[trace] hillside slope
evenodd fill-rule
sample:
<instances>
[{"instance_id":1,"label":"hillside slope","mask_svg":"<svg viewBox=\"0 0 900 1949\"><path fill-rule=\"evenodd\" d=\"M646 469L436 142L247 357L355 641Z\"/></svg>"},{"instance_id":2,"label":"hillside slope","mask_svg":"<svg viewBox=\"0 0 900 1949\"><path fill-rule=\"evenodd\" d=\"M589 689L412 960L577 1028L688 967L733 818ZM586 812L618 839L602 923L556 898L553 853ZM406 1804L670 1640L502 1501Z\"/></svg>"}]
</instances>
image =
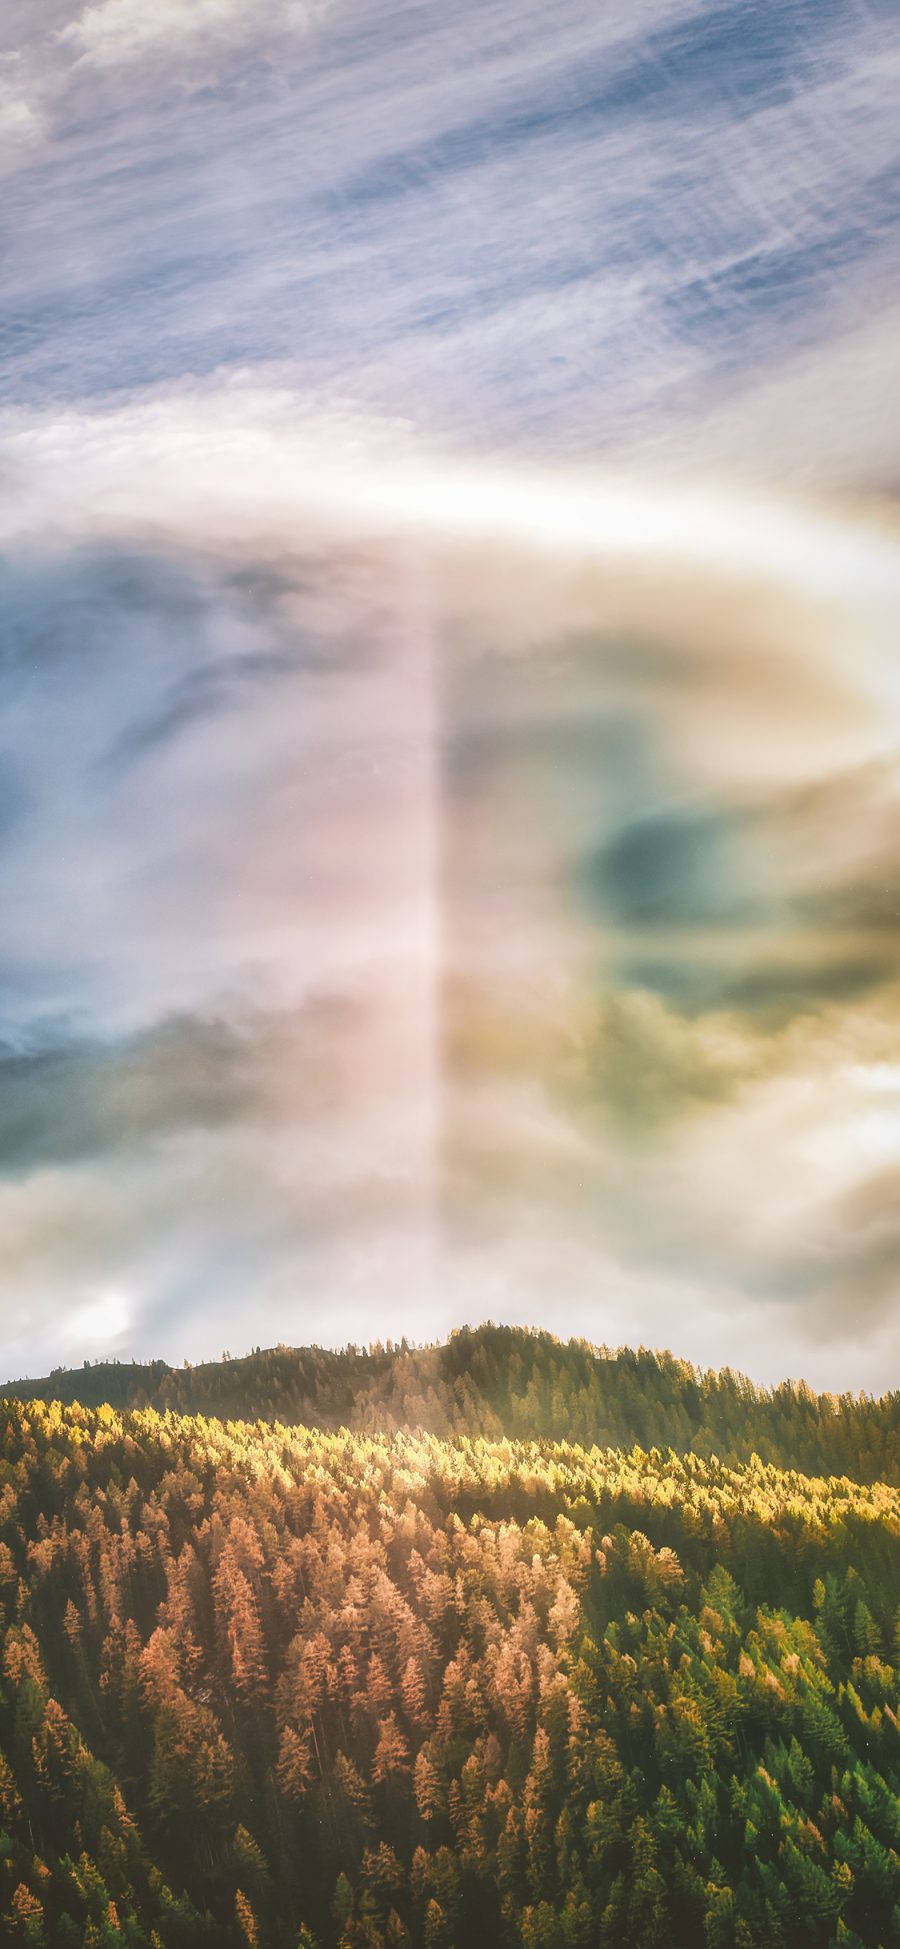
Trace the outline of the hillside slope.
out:
<instances>
[{"instance_id":1,"label":"hillside slope","mask_svg":"<svg viewBox=\"0 0 900 1949\"><path fill-rule=\"evenodd\" d=\"M668 1354L598 1349L582 1341L560 1342L547 1333L490 1325L455 1333L443 1346L358 1349L281 1348L175 1370L161 1361L143 1365L105 1363L7 1384L6 1395L120 1408L150 1407L229 1418L280 1420L328 1429L415 1429L443 1436L465 1433L526 1439L562 1438L599 1446L672 1448L734 1463L749 1461L754 1453L777 1466L900 1484L900 1392L873 1398L814 1394L800 1383L761 1390L733 1372L703 1373Z\"/></svg>"},{"instance_id":2,"label":"hillside slope","mask_svg":"<svg viewBox=\"0 0 900 1949\"><path fill-rule=\"evenodd\" d=\"M894 1489L636 1451L626 1455L561 1445L356 1435L13 1402L0 1409L0 1939L50 1949L571 1949L890 1949L900 1944L899 1493Z\"/></svg>"}]
</instances>

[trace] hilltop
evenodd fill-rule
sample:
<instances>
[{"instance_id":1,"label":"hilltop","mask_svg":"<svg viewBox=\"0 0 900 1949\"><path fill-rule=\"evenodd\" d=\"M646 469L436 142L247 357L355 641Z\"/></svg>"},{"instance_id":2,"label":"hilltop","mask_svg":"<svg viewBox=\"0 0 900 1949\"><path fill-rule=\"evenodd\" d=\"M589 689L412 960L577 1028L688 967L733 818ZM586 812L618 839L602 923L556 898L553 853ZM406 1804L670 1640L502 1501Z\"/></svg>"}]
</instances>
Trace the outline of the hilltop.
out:
<instances>
[{"instance_id":1,"label":"hilltop","mask_svg":"<svg viewBox=\"0 0 900 1949\"><path fill-rule=\"evenodd\" d=\"M416 1347L404 1341L361 1348L279 1347L176 1369L160 1359L146 1364L105 1362L6 1384L6 1396L122 1410L148 1408L179 1413L361 1432L413 1430L443 1437L466 1435L527 1440L557 1439L604 1448L660 1448L740 1464L757 1454L765 1463L819 1475L846 1475L856 1480L900 1483L900 1392L877 1397L815 1393L801 1381L764 1389L732 1371L702 1371L669 1353L596 1347L583 1340L560 1341L548 1332L490 1324L453 1333L445 1343Z\"/></svg>"}]
</instances>

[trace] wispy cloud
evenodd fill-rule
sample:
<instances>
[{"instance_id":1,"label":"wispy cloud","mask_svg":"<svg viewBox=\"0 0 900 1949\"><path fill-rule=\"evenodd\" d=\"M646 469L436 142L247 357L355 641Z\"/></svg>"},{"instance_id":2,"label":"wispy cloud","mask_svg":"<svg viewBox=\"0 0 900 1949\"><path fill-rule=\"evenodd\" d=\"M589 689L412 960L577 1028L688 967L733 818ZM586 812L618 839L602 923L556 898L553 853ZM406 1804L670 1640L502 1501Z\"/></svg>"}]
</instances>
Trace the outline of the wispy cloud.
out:
<instances>
[{"instance_id":1,"label":"wispy cloud","mask_svg":"<svg viewBox=\"0 0 900 1949\"><path fill-rule=\"evenodd\" d=\"M148 55L162 55L168 66L193 49L234 45L275 31L302 32L322 9L316 0L247 0L158 0L150 10L139 0L98 0L98 4L89 6L59 32L59 42L75 51L81 61L100 68L143 61Z\"/></svg>"},{"instance_id":2,"label":"wispy cloud","mask_svg":"<svg viewBox=\"0 0 900 1949\"><path fill-rule=\"evenodd\" d=\"M7 370L13 395L68 397L252 362L289 366L292 383L412 419L444 440L579 452L675 453L679 465L697 448L765 473L774 427L780 471L809 472L808 439L821 474L840 482L880 471L885 441L871 384L865 413L834 414L830 382L841 347L863 331L885 376L897 303L896 40L884 11L832 3L813 14L801 1L736 10L678 0L592 10L573 0L553 11L492 5L304 8L279 0L252 9L239 0L170 0L156 8L112 0L60 18L49 2L22 34L16 100L39 104L45 142L7 207L19 239L7 295ZM770 428L762 439L749 424L757 392Z\"/></svg>"}]
</instances>

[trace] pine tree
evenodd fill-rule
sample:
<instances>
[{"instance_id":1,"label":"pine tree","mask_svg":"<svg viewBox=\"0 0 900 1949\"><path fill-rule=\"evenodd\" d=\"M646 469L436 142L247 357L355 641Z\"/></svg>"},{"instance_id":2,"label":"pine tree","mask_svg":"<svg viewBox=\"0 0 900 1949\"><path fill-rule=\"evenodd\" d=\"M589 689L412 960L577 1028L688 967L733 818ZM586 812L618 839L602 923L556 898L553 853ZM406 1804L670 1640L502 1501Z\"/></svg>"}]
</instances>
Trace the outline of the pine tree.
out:
<instances>
[{"instance_id":1,"label":"pine tree","mask_svg":"<svg viewBox=\"0 0 900 1949\"><path fill-rule=\"evenodd\" d=\"M381 1724L372 1767L372 1779L379 1783L390 1781L409 1773L410 1763L407 1744L399 1728L395 1714L391 1711Z\"/></svg>"},{"instance_id":2,"label":"pine tree","mask_svg":"<svg viewBox=\"0 0 900 1949\"><path fill-rule=\"evenodd\" d=\"M260 1938L257 1922L251 1904L244 1893L238 1888L235 1897L235 1916L239 1932L248 1949L259 1949Z\"/></svg>"}]
</instances>

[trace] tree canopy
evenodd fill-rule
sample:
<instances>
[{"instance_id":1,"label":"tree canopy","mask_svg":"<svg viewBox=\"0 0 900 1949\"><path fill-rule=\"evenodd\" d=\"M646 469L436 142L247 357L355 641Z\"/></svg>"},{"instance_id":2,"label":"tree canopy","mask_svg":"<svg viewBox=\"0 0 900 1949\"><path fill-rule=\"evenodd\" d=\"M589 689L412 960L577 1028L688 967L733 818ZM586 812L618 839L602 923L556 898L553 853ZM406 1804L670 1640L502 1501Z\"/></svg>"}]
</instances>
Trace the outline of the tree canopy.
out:
<instances>
[{"instance_id":1,"label":"tree canopy","mask_svg":"<svg viewBox=\"0 0 900 1949\"><path fill-rule=\"evenodd\" d=\"M889 1949L900 1942L900 1491L894 1486L650 1447L611 1450L565 1441L336 1431L163 1412L9 1400L0 1414L0 1926L11 1943L167 1949L490 1949L770 1949Z\"/></svg>"},{"instance_id":2,"label":"tree canopy","mask_svg":"<svg viewBox=\"0 0 900 1949\"><path fill-rule=\"evenodd\" d=\"M817 1474L846 1473L861 1481L887 1480L900 1485L900 1392L872 1397L815 1393L801 1381L764 1389L731 1371L702 1371L668 1353L595 1347L584 1341L561 1342L549 1333L491 1324L454 1333L446 1343L415 1348L404 1342L341 1349L282 1347L176 1369L161 1361L145 1364L105 1362L6 1385L7 1395L124 1408L145 1406L229 1418L279 1420L328 1429L416 1430L443 1436L471 1435L570 1440L597 1446L661 1446L736 1463L758 1454L764 1461Z\"/></svg>"}]
</instances>

